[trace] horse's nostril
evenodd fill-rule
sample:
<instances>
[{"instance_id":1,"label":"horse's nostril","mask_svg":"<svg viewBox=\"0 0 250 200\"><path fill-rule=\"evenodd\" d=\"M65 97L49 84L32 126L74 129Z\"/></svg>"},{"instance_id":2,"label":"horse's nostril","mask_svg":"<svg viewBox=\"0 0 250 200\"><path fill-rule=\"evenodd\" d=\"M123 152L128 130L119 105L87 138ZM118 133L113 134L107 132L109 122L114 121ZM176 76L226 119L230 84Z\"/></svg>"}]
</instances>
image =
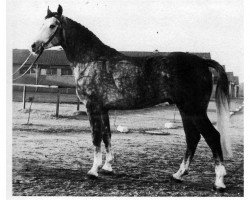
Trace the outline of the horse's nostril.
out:
<instances>
[{"instance_id":1,"label":"horse's nostril","mask_svg":"<svg viewBox=\"0 0 250 200\"><path fill-rule=\"evenodd\" d=\"M36 46L35 42L34 44L31 45L32 48L35 48Z\"/></svg>"}]
</instances>

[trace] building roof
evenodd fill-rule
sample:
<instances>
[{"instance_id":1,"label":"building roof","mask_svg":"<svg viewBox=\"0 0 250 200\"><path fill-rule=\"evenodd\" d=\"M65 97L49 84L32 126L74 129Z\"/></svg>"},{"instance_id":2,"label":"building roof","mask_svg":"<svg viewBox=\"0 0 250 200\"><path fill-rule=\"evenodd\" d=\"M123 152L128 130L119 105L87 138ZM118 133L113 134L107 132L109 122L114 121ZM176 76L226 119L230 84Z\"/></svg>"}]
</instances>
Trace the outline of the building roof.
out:
<instances>
[{"instance_id":1,"label":"building roof","mask_svg":"<svg viewBox=\"0 0 250 200\"><path fill-rule=\"evenodd\" d=\"M171 53L169 52L161 52L157 51L153 52L139 51L119 51L122 53L127 56L136 57L142 57L146 56L159 55L166 56ZM196 55L205 59L211 59L211 56L209 52L186 52L189 53Z\"/></svg>"},{"instance_id":2,"label":"building roof","mask_svg":"<svg viewBox=\"0 0 250 200\"><path fill-rule=\"evenodd\" d=\"M234 74L232 73L234 72L226 72L228 80L229 81L233 81Z\"/></svg>"},{"instance_id":3,"label":"building roof","mask_svg":"<svg viewBox=\"0 0 250 200\"><path fill-rule=\"evenodd\" d=\"M239 77L237 76L233 76L233 82L237 85L239 85Z\"/></svg>"},{"instance_id":4,"label":"building roof","mask_svg":"<svg viewBox=\"0 0 250 200\"><path fill-rule=\"evenodd\" d=\"M66 57L64 50L45 50L41 56L38 60L37 63L41 65L55 65L53 66L59 65L57 66L69 65L69 62ZM30 54L29 50L25 49L13 49L13 64L22 64ZM160 55L167 55L170 53L168 52L154 52L136 51L122 51L120 52L127 56L138 57L150 56L155 54ZM206 59L210 59L211 58L210 53L191 53ZM36 58L35 56L31 56L31 57L27 62L27 64L31 64L35 59Z\"/></svg>"},{"instance_id":5,"label":"building roof","mask_svg":"<svg viewBox=\"0 0 250 200\"><path fill-rule=\"evenodd\" d=\"M41 65L69 65L69 61L67 59L65 54L63 50L45 50L41 56L38 60L37 63ZM13 64L22 64L30 54L29 50L25 49L13 49ZM30 59L27 62L27 64L32 64L36 57L32 55Z\"/></svg>"}]
</instances>

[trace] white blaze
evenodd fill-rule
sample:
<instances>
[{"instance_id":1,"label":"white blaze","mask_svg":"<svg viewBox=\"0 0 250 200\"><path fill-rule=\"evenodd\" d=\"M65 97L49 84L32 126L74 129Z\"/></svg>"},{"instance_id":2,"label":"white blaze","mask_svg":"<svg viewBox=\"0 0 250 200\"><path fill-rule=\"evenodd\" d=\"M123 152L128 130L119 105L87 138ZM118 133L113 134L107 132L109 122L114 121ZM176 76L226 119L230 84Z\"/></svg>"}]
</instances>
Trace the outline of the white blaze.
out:
<instances>
[{"instance_id":1,"label":"white blaze","mask_svg":"<svg viewBox=\"0 0 250 200\"><path fill-rule=\"evenodd\" d=\"M44 43L46 43L52 36L55 32L59 24L58 20L54 17L50 17L52 18L45 19L45 20L41 28L40 29L39 33L36 38L35 41L35 42L39 44ZM51 42L45 47L46 49L54 46Z\"/></svg>"}]
</instances>

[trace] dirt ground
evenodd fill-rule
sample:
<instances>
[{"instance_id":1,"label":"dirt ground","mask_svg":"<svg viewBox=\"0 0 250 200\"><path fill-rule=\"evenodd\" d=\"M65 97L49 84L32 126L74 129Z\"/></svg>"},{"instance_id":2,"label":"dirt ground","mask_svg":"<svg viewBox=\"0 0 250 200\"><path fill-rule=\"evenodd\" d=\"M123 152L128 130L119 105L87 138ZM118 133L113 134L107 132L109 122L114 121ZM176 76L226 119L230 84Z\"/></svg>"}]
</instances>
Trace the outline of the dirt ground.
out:
<instances>
[{"instance_id":1,"label":"dirt ground","mask_svg":"<svg viewBox=\"0 0 250 200\"><path fill-rule=\"evenodd\" d=\"M60 104L60 118L55 118L55 105L46 103L33 103L30 115L30 125L26 125L28 117L28 109L22 111L22 103L13 101L13 123L12 146L13 166L12 170L13 196L120 196L243 196L244 187L243 168L243 140L244 126L243 121L244 117L243 110L237 113L231 117L230 131L233 147L233 158L226 159L225 164L228 174L225 178L227 189L225 193L217 193L213 191L212 186L215 178L214 165L211 152L203 138L201 140L197 148L193 163L191 165L190 172L182 183L177 183L171 180L171 175L177 171L185 151L185 138L180 116L173 106L159 106L148 109L129 111L111 111L112 147L114 153L113 174L104 174L100 171L98 179L92 180L87 177L87 172L91 167L93 159L93 151L88 117L83 115L75 115L76 105ZM208 111L209 117L214 125L216 125L216 115L215 104L211 101ZM120 133L114 128L118 125L128 126L130 133ZM178 126L174 129L165 129L164 124L168 121L174 121ZM234 100L231 104L232 111L242 105L242 100ZM161 131L160 135L152 134ZM31 105L27 102L27 108Z\"/></svg>"}]
</instances>

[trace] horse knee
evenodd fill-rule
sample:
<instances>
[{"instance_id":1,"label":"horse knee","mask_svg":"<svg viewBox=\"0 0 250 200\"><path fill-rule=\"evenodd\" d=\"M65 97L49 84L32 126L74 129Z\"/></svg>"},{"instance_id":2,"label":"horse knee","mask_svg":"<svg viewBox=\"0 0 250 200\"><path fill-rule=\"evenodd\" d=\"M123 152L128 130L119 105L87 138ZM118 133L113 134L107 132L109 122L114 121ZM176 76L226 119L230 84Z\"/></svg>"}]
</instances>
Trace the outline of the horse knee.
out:
<instances>
[{"instance_id":1,"label":"horse knee","mask_svg":"<svg viewBox=\"0 0 250 200\"><path fill-rule=\"evenodd\" d=\"M213 156L215 158L216 162L223 161L223 158L220 139L220 134L214 127L210 121L207 116L204 117L196 121L196 125L197 127L200 131L206 142L212 150Z\"/></svg>"},{"instance_id":2,"label":"horse knee","mask_svg":"<svg viewBox=\"0 0 250 200\"><path fill-rule=\"evenodd\" d=\"M195 124L197 128L203 136L207 142L211 142L211 143L216 141L220 141L220 136L219 132L215 129L211 122L208 118L206 114L205 116L202 116L202 117L195 120Z\"/></svg>"},{"instance_id":3,"label":"horse knee","mask_svg":"<svg viewBox=\"0 0 250 200\"><path fill-rule=\"evenodd\" d=\"M111 134L110 133L106 133L103 135L103 139L102 137L105 147L109 147L111 142Z\"/></svg>"},{"instance_id":4,"label":"horse knee","mask_svg":"<svg viewBox=\"0 0 250 200\"><path fill-rule=\"evenodd\" d=\"M212 145L213 146L220 146L220 133L216 130L214 130L208 133L204 132L203 135L207 143Z\"/></svg>"},{"instance_id":5,"label":"horse knee","mask_svg":"<svg viewBox=\"0 0 250 200\"><path fill-rule=\"evenodd\" d=\"M94 146L100 146L101 145L102 137L100 135L96 135L92 137L92 142Z\"/></svg>"}]
</instances>

